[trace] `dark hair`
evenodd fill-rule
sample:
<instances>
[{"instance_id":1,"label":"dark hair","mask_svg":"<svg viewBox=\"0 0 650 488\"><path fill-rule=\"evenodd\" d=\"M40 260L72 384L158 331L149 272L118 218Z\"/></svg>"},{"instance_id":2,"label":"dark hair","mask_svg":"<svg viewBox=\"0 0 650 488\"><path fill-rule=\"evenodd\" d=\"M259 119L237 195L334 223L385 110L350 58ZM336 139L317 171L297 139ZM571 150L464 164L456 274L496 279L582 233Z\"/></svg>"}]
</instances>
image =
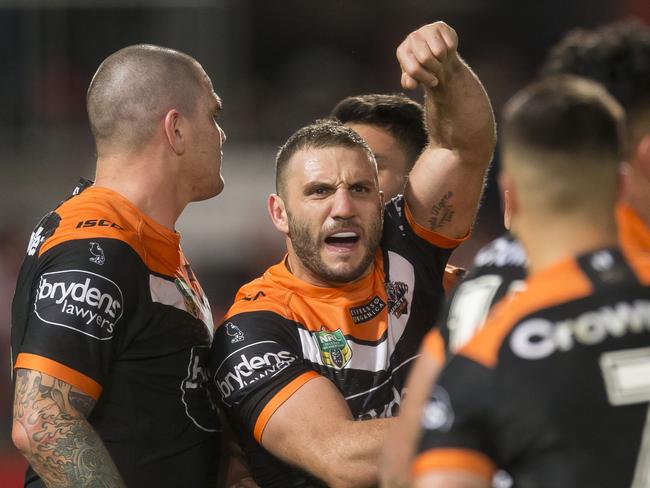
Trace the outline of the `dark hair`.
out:
<instances>
[{"instance_id":1,"label":"dark hair","mask_svg":"<svg viewBox=\"0 0 650 488\"><path fill-rule=\"evenodd\" d=\"M570 32L556 45L551 50L541 70L542 75L574 74L600 82L618 101L632 118L636 113L650 109L650 27L638 20L627 20L606 25L594 30L577 29Z\"/></svg>"},{"instance_id":2,"label":"dark hair","mask_svg":"<svg viewBox=\"0 0 650 488\"><path fill-rule=\"evenodd\" d=\"M516 94L507 104L504 111L503 139L506 146L511 145L538 150L571 155L594 154L613 155L616 162L622 155L622 144L624 116L622 108L597 82L573 76L557 76L547 78L526 87Z\"/></svg>"},{"instance_id":3,"label":"dark hair","mask_svg":"<svg viewBox=\"0 0 650 488\"><path fill-rule=\"evenodd\" d=\"M344 123L362 123L377 126L388 130L404 148L410 170L427 144L427 135L424 122L424 111L420 104L402 94L368 94L349 97L342 100L334 107L331 116Z\"/></svg>"},{"instance_id":4,"label":"dark hair","mask_svg":"<svg viewBox=\"0 0 650 488\"><path fill-rule=\"evenodd\" d=\"M276 156L276 192L280 194L284 193L284 175L288 162L295 153L301 150L309 148L322 148L340 146L360 150L364 152L372 163L376 164L373 154L365 141L355 132L336 120L330 119L320 119L309 125L298 130L280 147Z\"/></svg>"}]
</instances>

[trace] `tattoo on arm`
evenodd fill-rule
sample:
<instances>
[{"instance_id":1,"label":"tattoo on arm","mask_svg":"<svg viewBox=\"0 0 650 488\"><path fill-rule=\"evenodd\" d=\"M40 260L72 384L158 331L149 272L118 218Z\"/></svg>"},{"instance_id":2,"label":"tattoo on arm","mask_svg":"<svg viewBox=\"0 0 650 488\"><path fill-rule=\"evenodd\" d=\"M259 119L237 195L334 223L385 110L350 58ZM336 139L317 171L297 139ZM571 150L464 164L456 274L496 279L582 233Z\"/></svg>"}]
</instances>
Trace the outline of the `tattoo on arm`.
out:
<instances>
[{"instance_id":1,"label":"tattoo on arm","mask_svg":"<svg viewBox=\"0 0 650 488\"><path fill-rule=\"evenodd\" d=\"M450 223L454 217L455 211L450 203L450 199L455 194L449 190L431 209L431 216L429 220L429 223L431 230L438 230L446 224Z\"/></svg>"},{"instance_id":2,"label":"tattoo on arm","mask_svg":"<svg viewBox=\"0 0 650 488\"><path fill-rule=\"evenodd\" d=\"M16 375L15 396L13 414L14 422L20 423L29 438L29 452L23 452L34 469L49 488L91 486L101 488L126 487L102 441L85 418L93 408L95 400L62 381L34 370L18 369Z\"/></svg>"}]
</instances>

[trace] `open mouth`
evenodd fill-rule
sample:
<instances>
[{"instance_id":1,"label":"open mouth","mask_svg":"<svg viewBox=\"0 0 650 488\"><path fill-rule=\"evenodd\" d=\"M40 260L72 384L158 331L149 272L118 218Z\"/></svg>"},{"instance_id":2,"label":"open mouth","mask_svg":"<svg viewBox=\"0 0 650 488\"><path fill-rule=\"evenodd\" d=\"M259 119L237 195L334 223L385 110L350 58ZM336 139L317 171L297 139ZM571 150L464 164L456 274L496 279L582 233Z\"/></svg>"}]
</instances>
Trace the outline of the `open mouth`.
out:
<instances>
[{"instance_id":1,"label":"open mouth","mask_svg":"<svg viewBox=\"0 0 650 488\"><path fill-rule=\"evenodd\" d=\"M343 249L352 248L360 239L359 235L355 232L349 231L344 232L339 232L331 235L325 238L325 243L330 246Z\"/></svg>"}]
</instances>

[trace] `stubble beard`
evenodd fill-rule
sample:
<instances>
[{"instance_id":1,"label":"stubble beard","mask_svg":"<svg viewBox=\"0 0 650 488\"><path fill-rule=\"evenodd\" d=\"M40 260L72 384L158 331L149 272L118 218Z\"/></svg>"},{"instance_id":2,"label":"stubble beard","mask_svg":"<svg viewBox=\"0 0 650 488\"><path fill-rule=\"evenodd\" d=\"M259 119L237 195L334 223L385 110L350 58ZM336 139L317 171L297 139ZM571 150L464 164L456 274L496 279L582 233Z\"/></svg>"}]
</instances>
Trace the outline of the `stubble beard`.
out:
<instances>
[{"instance_id":1,"label":"stubble beard","mask_svg":"<svg viewBox=\"0 0 650 488\"><path fill-rule=\"evenodd\" d=\"M357 266L342 272L337 272L326 265L320 255L322 239L320 235L312 236L308 224L297 221L288 211L289 234L293 249L303 265L312 273L326 282L340 284L353 282L362 276L373 261L375 253L380 244L383 226L383 214L380 210L376 219L371 223L365 236L365 253Z\"/></svg>"}]
</instances>

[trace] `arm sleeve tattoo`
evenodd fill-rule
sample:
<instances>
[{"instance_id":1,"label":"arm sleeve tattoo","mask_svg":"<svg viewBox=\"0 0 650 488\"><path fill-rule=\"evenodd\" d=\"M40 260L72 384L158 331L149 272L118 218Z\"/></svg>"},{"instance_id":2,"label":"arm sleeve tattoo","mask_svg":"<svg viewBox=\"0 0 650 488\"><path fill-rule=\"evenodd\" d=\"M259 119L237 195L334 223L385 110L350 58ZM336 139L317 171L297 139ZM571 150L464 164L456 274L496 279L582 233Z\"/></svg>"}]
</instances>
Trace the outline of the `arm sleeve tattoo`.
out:
<instances>
[{"instance_id":1,"label":"arm sleeve tattoo","mask_svg":"<svg viewBox=\"0 0 650 488\"><path fill-rule=\"evenodd\" d=\"M97 487L126 487L106 447L86 419L96 401L67 383L35 370L18 369L16 373L15 393L13 413L14 429L20 428L28 440L21 450L37 473L49 488L90 486Z\"/></svg>"}]
</instances>

